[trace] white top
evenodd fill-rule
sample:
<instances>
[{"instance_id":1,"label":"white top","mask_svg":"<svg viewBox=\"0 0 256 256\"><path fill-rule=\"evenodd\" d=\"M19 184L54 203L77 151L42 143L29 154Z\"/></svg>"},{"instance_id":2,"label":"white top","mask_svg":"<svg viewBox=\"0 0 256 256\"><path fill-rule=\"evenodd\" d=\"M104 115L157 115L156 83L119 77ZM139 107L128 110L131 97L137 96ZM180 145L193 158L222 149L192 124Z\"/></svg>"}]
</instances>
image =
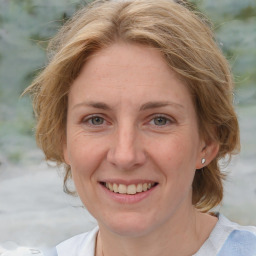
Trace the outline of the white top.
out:
<instances>
[{"instance_id":1,"label":"white top","mask_svg":"<svg viewBox=\"0 0 256 256\"><path fill-rule=\"evenodd\" d=\"M256 227L248 226L241 226L236 223L230 221L226 218L223 215L219 214L219 219L216 225L212 231L209 237L202 246L197 253L191 256L256 256ZM98 226L92 230L92 231L75 236L61 243L56 247L58 256L95 256L95 246L96 238L98 231Z\"/></svg>"}]
</instances>

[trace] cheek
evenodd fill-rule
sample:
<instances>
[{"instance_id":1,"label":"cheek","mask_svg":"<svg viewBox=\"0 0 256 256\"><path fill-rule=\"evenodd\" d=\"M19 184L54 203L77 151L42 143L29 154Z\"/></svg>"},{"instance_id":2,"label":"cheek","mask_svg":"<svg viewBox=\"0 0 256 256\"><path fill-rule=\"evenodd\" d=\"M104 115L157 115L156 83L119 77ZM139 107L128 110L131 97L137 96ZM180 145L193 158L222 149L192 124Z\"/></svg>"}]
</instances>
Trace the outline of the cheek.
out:
<instances>
[{"instance_id":1,"label":"cheek","mask_svg":"<svg viewBox=\"0 0 256 256\"><path fill-rule=\"evenodd\" d=\"M96 182L95 173L102 161L102 156L99 145L97 143L93 143L89 138L85 136L74 138L69 140L68 146L68 150L70 162L72 176L76 189L81 200L86 207L91 204L90 198L92 197L93 185Z\"/></svg>"},{"instance_id":2,"label":"cheek","mask_svg":"<svg viewBox=\"0 0 256 256\"><path fill-rule=\"evenodd\" d=\"M89 184L96 182L98 175L100 170L104 170L106 162L106 157L109 146L109 141L105 137L99 136L98 137L86 135L87 134L80 133L80 135L69 139L68 148L69 153L70 163L72 174L73 179L78 190L79 189L84 189L89 188Z\"/></svg>"},{"instance_id":3,"label":"cheek","mask_svg":"<svg viewBox=\"0 0 256 256\"><path fill-rule=\"evenodd\" d=\"M194 142L188 139L184 139L184 135L179 137L177 136L169 140L162 141L162 143L159 143L151 149L155 152L150 155L154 155L154 160L160 168L166 178L167 182L172 184L176 187L182 187L182 184L191 184L195 173L196 165L196 151L194 148Z\"/></svg>"},{"instance_id":4,"label":"cheek","mask_svg":"<svg viewBox=\"0 0 256 256\"><path fill-rule=\"evenodd\" d=\"M68 141L67 149L67 153L69 161L72 171L73 174L74 172L74 176L79 175L86 175L84 176L90 175L91 172L93 172L98 164L101 157L101 149L97 143L92 143L92 142L89 137L83 136L72 136Z\"/></svg>"},{"instance_id":5,"label":"cheek","mask_svg":"<svg viewBox=\"0 0 256 256\"><path fill-rule=\"evenodd\" d=\"M152 154L157 162L161 163L161 162L166 165L180 167L191 157L191 152L189 152L189 147L180 137L176 136L173 136L169 139L164 138L161 140L156 141L156 143L151 145L151 156Z\"/></svg>"}]
</instances>

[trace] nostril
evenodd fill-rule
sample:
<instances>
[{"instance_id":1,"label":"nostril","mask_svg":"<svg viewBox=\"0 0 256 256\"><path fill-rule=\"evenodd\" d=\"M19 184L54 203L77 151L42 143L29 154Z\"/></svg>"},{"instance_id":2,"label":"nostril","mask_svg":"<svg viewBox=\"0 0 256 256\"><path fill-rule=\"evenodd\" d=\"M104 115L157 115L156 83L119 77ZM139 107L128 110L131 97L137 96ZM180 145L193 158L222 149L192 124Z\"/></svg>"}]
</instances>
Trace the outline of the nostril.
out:
<instances>
[{"instance_id":1,"label":"nostril","mask_svg":"<svg viewBox=\"0 0 256 256\"><path fill-rule=\"evenodd\" d=\"M129 149L127 146L126 148L122 147L124 148L119 148L110 150L108 153L107 157L107 161L109 162L120 169L121 170L130 170L135 168L133 167L139 166L145 163L146 157L143 151L139 149L133 148Z\"/></svg>"}]
</instances>

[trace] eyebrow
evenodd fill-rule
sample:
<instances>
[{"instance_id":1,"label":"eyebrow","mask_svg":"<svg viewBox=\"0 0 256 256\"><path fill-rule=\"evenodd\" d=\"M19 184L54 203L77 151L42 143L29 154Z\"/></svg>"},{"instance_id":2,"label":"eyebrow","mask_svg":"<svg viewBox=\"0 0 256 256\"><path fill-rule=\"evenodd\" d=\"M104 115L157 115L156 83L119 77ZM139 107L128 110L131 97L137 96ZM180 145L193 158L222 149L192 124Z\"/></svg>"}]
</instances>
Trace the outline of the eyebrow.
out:
<instances>
[{"instance_id":1,"label":"eyebrow","mask_svg":"<svg viewBox=\"0 0 256 256\"><path fill-rule=\"evenodd\" d=\"M178 108L184 108L184 106L180 104L174 102L164 101L165 102L159 101L155 101L157 102L151 101L153 102L148 102L144 104L140 107L140 111L144 111L145 110L159 108L168 106L172 106Z\"/></svg>"},{"instance_id":2,"label":"eyebrow","mask_svg":"<svg viewBox=\"0 0 256 256\"><path fill-rule=\"evenodd\" d=\"M110 110L111 108L106 104L102 102L81 102L83 103L76 104L73 108L73 109L76 108L83 106L91 107L104 110Z\"/></svg>"},{"instance_id":3,"label":"eyebrow","mask_svg":"<svg viewBox=\"0 0 256 256\"><path fill-rule=\"evenodd\" d=\"M164 101L151 101L153 102L148 102L143 104L140 108L139 111L146 111L144 110L159 108L169 106L173 106L173 107L182 109L185 107L182 105L174 102ZM105 103L101 102L95 102L92 101L88 102L84 102L77 104L73 107L73 109L76 108L83 106L91 107L104 110L111 110L111 107Z\"/></svg>"}]
</instances>

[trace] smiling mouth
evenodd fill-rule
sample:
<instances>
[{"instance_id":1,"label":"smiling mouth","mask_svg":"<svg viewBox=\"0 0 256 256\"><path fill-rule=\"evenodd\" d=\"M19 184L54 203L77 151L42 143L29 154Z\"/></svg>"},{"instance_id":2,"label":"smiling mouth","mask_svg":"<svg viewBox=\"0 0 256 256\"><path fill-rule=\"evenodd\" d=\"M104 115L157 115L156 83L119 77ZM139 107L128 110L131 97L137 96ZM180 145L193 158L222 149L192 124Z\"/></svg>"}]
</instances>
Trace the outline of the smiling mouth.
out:
<instances>
[{"instance_id":1,"label":"smiling mouth","mask_svg":"<svg viewBox=\"0 0 256 256\"><path fill-rule=\"evenodd\" d=\"M112 192L120 194L134 195L138 193L142 193L147 191L158 185L158 183L154 182L145 183L133 184L128 185L122 184L111 183L105 182L100 182L100 184Z\"/></svg>"}]
</instances>

